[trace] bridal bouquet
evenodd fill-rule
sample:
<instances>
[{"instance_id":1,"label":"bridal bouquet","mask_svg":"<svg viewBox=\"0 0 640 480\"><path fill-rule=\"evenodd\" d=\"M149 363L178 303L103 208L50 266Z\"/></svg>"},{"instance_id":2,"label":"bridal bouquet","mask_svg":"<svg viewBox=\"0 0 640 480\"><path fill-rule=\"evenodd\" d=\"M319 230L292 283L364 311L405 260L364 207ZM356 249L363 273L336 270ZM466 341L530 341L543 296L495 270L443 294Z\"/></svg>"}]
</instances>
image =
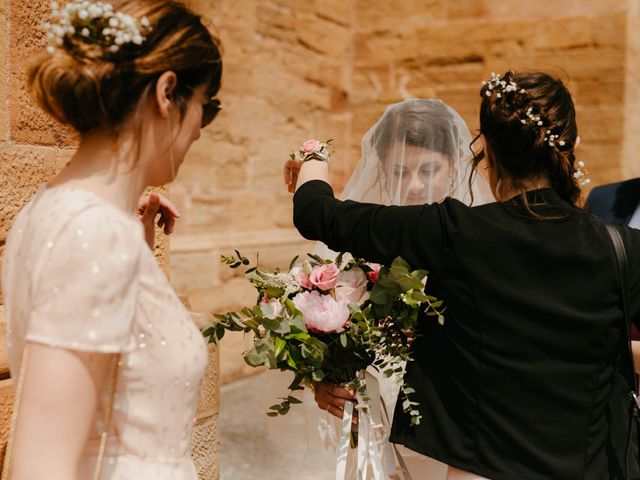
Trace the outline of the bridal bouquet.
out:
<instances>
[{"instance_id":1,"label":"bridal bouquet","mask_svg":"<svg viewBox=\"0 0 640 480\"><path fill-rule=\"evenodd\" d=\"M399 257L389 266L382 266L359 259L345 260L343 253L331 260L311 254L303 261L294 258L287 272L271 271L250 264L250 260L236 251L233 257L222 256L221 261L231 268L246 267L245 277L257 291L257 303L229 313L215 315L216 321L204 328L203 334L211 342L220 342L226 330L252 332L254 336L252 348L244 353L244 359L249 365L294 372L294 379L289 387L290 393L279 403L271 406L267 414L273 416L286 414L292 404L301 403L292 393L321 380L350 387L361 394L364 404L357 407L366 411L366 386L361 373L371 365L387 377L396 376L401 384L400 397L404 411L411 415L413 425L420 422L418 403L411 400L412 388L400 380L403 372L403 362L412 361L409 345L415 336L418 317L421 310L443 322L442 302L424 292L427 276L426 270L413 270Z\"/></svg>"}]
</instances>

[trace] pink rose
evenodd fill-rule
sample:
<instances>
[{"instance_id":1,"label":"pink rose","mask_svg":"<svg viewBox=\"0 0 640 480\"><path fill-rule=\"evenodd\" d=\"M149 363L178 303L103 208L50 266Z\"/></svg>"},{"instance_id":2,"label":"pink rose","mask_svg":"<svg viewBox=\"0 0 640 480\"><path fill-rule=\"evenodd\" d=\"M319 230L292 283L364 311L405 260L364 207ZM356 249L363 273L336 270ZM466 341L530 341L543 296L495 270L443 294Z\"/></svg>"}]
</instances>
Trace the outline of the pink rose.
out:
<instances>
[{"instance_id":1,"label":"pink rose","mask_svg":"<svg viewBox=\"0 0 640 480\"><path fill-rule=\"evenodd\" d=\"M350 314L347 305L344 303L338 302L329 295L324 295L315 290L313 291L300 293L292 299L296 307L303 315L305 325L309 331L323 333L339 333L344 330L350 319Z\"/></svg>"},{"instance_id":2,"label":"pink rose","mask_svg":"<svg viewBox=\"0 0 640 480\"><path fill-rule=\"evenodd\" d=\"M309 277L304 271L303 267L297 266L291 269L289 273L300 286L306 289L311 290L313 286L309 279Z\"/></svg>"},{"instance_id":3,"label":"pink rose","mask_svg":"<svg viewBox=\"0 0 640 480\"><path fill-rule=\"evenodd\" d=\"M336 284L340 271L335 264L323 264L323 265L314 267L309 277L310 282L319 289L323 291L327 291L333 288Z\"/></svg>"},{"instance_id":4,"label":"pink rose","mask_svg":"<svg viewBox=\"0 0 640 480\"><path fill-rule=\"evenodd\" d=\"M359 268L354 268L347 271L341 272L338 278L336 288L336 297L337 301L344 302L348 304L353 303L360 305L369 298L369 292L367 292L367 287L368 281L364 271Z\"/></svg>"},{"instance_id":5,"label":"pink rose","mask_svg":"<svg viewBox=\"0 0 640 480\"><path fill-rule=\"evenodd\" d=\"M302 151L306 154L316 153L319 149L320 151L321 143L317 140L307 140L302 146Z\"/></svg>"},{"instance_id":6,"label":"pink rose","mask_svg":"<svg viewBox=\"0 0 640 480\"><path fill-rule=\"evenodd\" d=\"M367 264L371 269L372 270L366 273L368 279L373 282L376 283L378 282L378 278L380 269L381 269L381 265L376 263L367 263Z\"/></svg>"}]
</instances>

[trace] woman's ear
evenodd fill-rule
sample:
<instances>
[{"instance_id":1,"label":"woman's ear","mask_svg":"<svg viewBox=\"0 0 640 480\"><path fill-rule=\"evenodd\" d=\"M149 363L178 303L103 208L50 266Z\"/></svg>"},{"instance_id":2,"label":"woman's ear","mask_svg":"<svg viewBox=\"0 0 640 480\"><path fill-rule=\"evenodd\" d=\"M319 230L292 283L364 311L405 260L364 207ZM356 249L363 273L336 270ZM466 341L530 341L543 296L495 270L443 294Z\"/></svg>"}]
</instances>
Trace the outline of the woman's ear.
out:
<instances>
[{"instance_id":1,"label":"woman's ear","mask_svg":"<svg viewBox=\"0 0 640 480\"><path fill-rule=\"evenodd\" d=\"M177 85L177 77L175 73L171 71L166 71L157 79L155 90L155 98L158 108L159 113L162 118L168 118L174 105L174 95Z\"/></svg>"},{"instance_id":2,"label":"woman's ear","mask_svg":"<svg viewBox=\"0 0 640 480\"><path fill-rule=\"evenodd\" d=\"M577 136L576 139L575 143L574 150L577 150L581 142L581 140L580 136Z\"/></svg>"}]
</instances>

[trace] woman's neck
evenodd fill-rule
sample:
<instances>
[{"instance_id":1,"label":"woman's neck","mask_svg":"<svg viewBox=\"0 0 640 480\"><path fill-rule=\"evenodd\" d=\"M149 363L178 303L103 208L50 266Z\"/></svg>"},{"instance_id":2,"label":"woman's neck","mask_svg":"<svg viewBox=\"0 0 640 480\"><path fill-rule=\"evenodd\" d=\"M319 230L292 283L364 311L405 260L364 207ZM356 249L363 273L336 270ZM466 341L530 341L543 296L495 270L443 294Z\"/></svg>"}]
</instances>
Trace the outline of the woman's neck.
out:
<instances>
[{"instance_id":1,"label":"woman's neck","mask_svg":"<svg viewBox=\"0 0 640 480\"><path fill-rule=\"evenodd\" d=\"M68 164L48 185L52 187L63 187L89 190L126 212L134 213L139 198L146 186L146 177L141 167L141 163L136 160L138 158L135 138L129 135L101 131L89 133L82 136L77 150Z\"/></svg>"},{"instance_id":2,"label":"woman's neck","mask_svg":"<svg viewBox=\"0 0 640 480\"><path fill-rule=\"evenodd\" d=\"M533 178L522 181L519 185L515 186L511 181L502 182L502 184L494 193L497 200L503 202L507 201L517 196L527 192L549 187L551 186L549 178L545 176L542 176Z\"/></svg>"}]
</instances>

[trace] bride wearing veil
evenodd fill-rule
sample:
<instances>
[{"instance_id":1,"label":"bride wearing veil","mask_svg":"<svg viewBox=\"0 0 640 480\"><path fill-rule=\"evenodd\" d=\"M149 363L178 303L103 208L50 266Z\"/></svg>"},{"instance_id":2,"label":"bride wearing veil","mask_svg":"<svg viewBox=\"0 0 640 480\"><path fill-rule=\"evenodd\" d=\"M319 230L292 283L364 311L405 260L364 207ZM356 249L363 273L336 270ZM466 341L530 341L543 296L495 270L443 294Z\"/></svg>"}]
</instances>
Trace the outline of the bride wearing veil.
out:
<instances>
[{"instance_id":1,"label":"bride wearing veil","mask_svg":"<svg viewBox=\"0 0 640 480\"><path fill-rule=\"evenodd\" d=\"M472 154L470 150L471 136L466 124L459 114L440 100L428 99L410 99L388 106L382 116L363 137L361 145L361 158L343 191L340 199L388 205L417 205L442 201L446 197L453 197L469 205L480 205L494 200L484 179L476 176L470 179ZM434 480L446 477L446 465L398 445L397 453L413 478L427 478ZM338 417L342 417L342 410L346 401L353 400L351 393L345 389L320 381L315 387L315 397L319 407ZM371 372L377 377L384 408L391 423L399 389L398 380L384 378L376 372ZM314 252L324 257L336 256L324 245L319 242ZM447 478L454 479L454 472L450 471Z\"/></svg>"}]
</instances>

